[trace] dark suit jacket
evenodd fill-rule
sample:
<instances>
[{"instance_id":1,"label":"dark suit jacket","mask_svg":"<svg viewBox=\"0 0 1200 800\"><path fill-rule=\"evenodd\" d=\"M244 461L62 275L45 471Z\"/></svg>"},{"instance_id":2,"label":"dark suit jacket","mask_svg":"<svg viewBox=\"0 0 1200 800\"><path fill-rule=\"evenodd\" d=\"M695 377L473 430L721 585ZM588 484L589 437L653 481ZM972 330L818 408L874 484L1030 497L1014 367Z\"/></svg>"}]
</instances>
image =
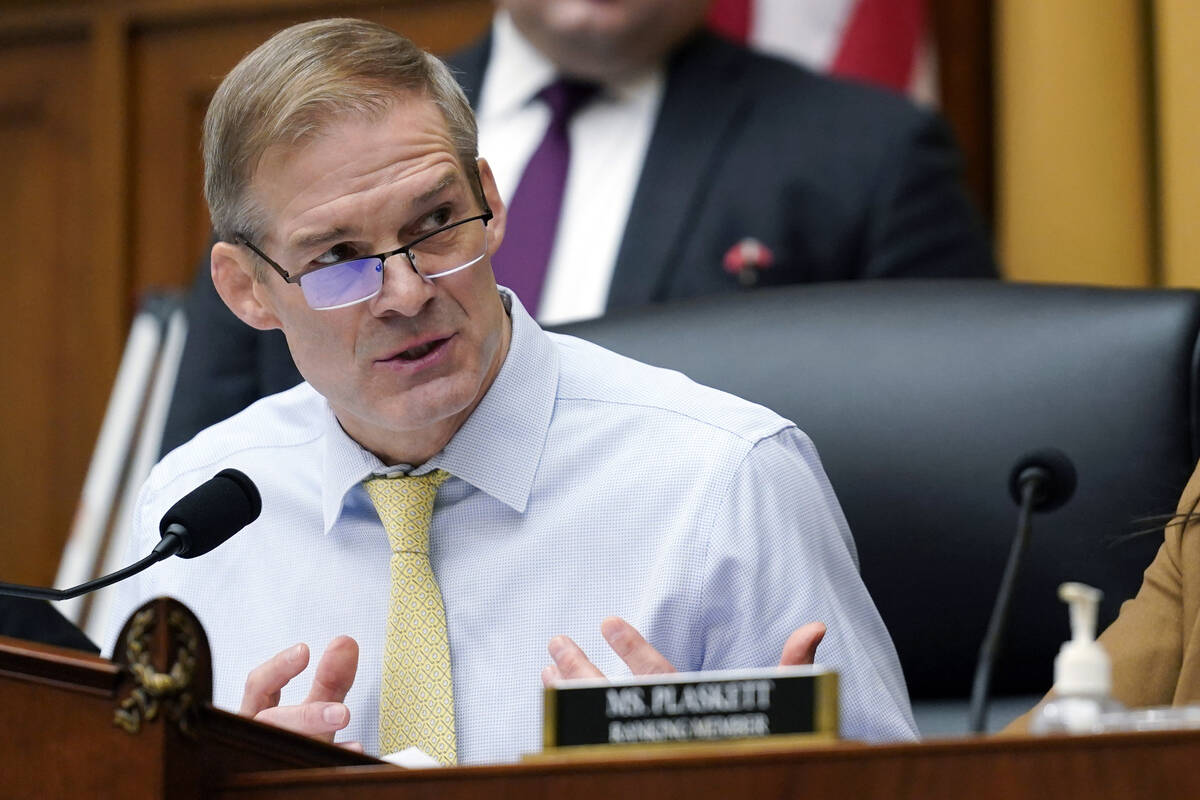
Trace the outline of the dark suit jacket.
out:
<instances>
[{"instance_id":1,"label":"dark suit jacket","mask_svg":"<svg viewBox=\"0 0 1200 800\"><path fill-rule=\"evenodd\" d=\"M996 277L989 244L960 183L958 155L942 120L890 92L825 77L702 32L678 50L669 62L665 92L619 250L608 309L742 289L737 277L722 269L723 256L743 238L757 239L774 254L774 266L758 273L757 285L890 277ZM450 60L472 105L476 105L490 51L490 37Z\"/></svg>"},{"instance_id":2,"label":"dark suit jacket","mask_svg":"<svg viewBox=\"0 0 1200 800\"><path fill-rule=\"evenodd\" d=\"M742 239L756 239L773 254L772 267L746 271L755 286L838 280L903 277L996 277L988 241L960 184L957 153L942 121L889 92L833 80L702 32L680 48L669 62L664 96L619 249L608 309L744 289L744 283L722 267L725 254ZM280 335L264 336L243 326L220 304L203 265L187 309L191 326L163 448L168 450L262 396L290 387L300 380ZM450 60L472 104L476 103L490 51L490 36Z\"/></svg>"}]
</instances>

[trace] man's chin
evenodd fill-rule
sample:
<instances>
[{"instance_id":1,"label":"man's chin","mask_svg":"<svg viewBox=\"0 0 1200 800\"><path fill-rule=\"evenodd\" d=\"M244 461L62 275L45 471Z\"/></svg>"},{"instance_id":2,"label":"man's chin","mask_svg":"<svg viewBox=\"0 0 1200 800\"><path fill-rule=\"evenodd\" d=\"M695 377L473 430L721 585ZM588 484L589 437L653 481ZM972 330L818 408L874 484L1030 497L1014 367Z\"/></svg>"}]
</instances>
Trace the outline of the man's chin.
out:
<instances>
[{"instance_id":1,"label":"man's chin","mask_svg":"<svg viewBox=\"0 0 1200 800\"><path fill-rule=\"evenodd\" d=\"M478 390L478 382L467 379L462 374L436 378L394 394L379 396L377 402L365 406L350 402L340 409L334 405L335 414L346 429L348 420L351 428L366 427L393 432L399 437L409 434L417 434L452 424L461 424L468 410L474 406Z\"/></svg>"}]
</instances>

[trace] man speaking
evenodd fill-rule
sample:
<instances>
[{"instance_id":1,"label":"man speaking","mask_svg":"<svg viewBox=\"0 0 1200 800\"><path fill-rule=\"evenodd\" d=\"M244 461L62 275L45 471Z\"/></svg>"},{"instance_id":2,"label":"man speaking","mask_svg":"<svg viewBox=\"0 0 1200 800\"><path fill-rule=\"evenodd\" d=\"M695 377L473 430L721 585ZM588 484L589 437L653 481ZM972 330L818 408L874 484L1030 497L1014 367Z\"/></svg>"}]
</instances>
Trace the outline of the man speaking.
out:
<instances>
[{"instance_id":1,"label":"man speaking","mask_svg":"<svg viewBox=\"0 0 1200 800\"><path fill-rule=\"evenodd\" d=\"M890 639L858 575L851 536L811 443L796 427L768 410L572 338L543 333L513 294L496 286L490 262L505 237L505 211L486 160L477 157L475 120L458 85L441 62L378 24L341 19L302 24L280 32L241 61L219 87L204 122L205 191L218 241L211 253L213 284L233 313L254 329L281 329L305 382L204 431L156 466L139 497L132 548L139 553L158 540L157 519L176 498L224 467L237 467L258 483L263 515L224 547L193 562L163 565L124 585L118 619L155 594L178 596L198 614L213 646L215 703L274 724L387 753L415 746L444 763L502 762L539 748L541 681L588 675L752 667L807 661L827 625L819 660L841 672L842 735L872 741L914 736L903 679Z\"/></svg>"}]
</instances>

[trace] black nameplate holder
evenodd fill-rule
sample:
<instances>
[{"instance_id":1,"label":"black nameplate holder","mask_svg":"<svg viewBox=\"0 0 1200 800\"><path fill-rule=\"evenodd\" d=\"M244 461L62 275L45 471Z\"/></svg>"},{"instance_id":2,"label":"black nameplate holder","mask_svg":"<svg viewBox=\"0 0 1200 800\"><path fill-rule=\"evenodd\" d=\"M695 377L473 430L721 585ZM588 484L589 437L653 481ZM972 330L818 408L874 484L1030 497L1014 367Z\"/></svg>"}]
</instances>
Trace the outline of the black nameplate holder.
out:
<instances>
[{"instance_id":1,"label":"black nameplate holder","mask_svg":"<svg viewBox=\"0 0 1200 800\"><path fill-rule=\"evenodd\" d=\"M623 745L684 745L739 740L761 740L771 737L808 738L827 741L838 738L838 685L836 673L818 665L641 676L612 680L566 680L544 690L544 751L572 748Z\"/></svg>"}]
</instances>

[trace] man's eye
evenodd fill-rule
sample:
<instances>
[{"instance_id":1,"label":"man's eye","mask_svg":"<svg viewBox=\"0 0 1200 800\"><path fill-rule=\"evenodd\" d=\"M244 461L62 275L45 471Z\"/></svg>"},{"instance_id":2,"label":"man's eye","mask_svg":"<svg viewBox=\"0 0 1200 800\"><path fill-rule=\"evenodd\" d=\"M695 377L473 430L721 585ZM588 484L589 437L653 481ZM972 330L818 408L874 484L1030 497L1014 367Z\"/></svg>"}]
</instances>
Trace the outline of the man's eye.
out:
<instances>
[{"instance_id":1,"label":"man's eye","mask_svg":"<svg viewBox=\"0 0 1200 800\"><path fill-rule=\"evenodd\" d=\"M320 255L313 259L313 264L321 266L328 265L355 257L357 254L356 250L350 245L346 244L339 244L330 248Z\"/></svg>"},{"instance_id":2,"label":"man's eye","mask_svg":"<svg viewBox=\"0 0 1200 800\"><path fill-rule=\"evenodd\" d=\"M432 212L422 219L418 227L417 234L426 233L435 230L444 226L451 221L451 209L447 206L442 206Z\"/></svg>"}]
</instances>

